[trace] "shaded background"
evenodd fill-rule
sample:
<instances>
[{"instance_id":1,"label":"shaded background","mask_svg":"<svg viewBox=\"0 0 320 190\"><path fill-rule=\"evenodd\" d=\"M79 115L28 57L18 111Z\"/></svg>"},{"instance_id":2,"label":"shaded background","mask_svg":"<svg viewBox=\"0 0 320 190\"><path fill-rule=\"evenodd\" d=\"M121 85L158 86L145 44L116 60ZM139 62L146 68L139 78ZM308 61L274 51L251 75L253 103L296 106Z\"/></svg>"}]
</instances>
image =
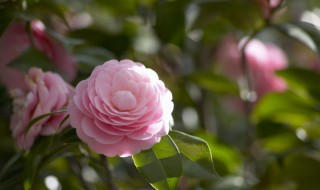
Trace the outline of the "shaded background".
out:
<instances>
[{"instance_id":1,"label":"shaded background","mask_svg":"<svg viewBox=\"0 0 320 190\"><path fill-rule=\"evenodd\" d=\"M221 180L199 180L183 178L180 183L180 189L286 189L316 189L320 187L320 83L318 47L320 43L320 2L316 0L293 0L283 1L280 6L268 13L258 0L142 0L52 0L2 1L0 3L0 35L13 20L41 20L46 26L46 32L65 45L77 61L77 76L73 83L74 85L89 76L94 67L112 59L131 59L144 64L148 67L154 69L172 92L175 106L173 113L174 124L173 128L206 139L212 151L216 170L222 178ZM223 49L227 38L236 43L245 37L253 35L262 41L275 43L283 50L288 59L289 67L277 73L287 81L288 89L284 92L272 92L252 102L240 97L243 87L221 70L221 64L227 64L220 56L229 49ZM55 188L44 183L50 179L58 183L57 187L64 189L103 189L104 178L109 176L87 158L80 158L77 166L70 166L65 159L57 157L42 169L37 185L39 189ZM0 169L17 151L9 127L9 120L11 113L11 100L5 88L1 86L0 101ZM115 184L121 189L151 189L132 164L131 159L116 158L109 159ZM50 64L44 64L42 59L34 59L38 55L29 51L13 62L12 66L25 68L34 65L40 66L45 70L50 70ZM86 188L72 172L78 173L89 184ZM228 64L229 70L235 70L236 65ZM68 150L77 156L78 151ZM22 166L17 165L17 172Z\"/></svg>"}]
</instances>

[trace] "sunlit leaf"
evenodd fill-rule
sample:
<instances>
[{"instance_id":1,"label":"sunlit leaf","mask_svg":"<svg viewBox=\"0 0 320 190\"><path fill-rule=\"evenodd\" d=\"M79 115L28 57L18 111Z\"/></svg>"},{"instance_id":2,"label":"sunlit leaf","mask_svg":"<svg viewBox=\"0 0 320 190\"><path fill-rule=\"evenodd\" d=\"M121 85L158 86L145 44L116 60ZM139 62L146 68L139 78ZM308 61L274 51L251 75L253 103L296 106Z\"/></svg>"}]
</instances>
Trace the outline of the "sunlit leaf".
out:
<instances>
[{"instance_id":1,"label":"sunlit leaf","mask_svg":"<svg viewBox=\"0 0 320 190\"><path fill-rule=\"evenodd\" d=\"M273 136L267 138L262 141L262 145L265 149L266 150L273 153L281 153L289 150L298 146L300 142L298 138L296 136L293 130L291 133L287 132L288 133L280 133Z\"/></svg>"},{"instance_id":2,"label":"sunlit leaf","mask_svg":"<svg viewBox=\"0 0 320 190\"><path fill-rule=\"evenodd\" d=\"M151 149L145 150L137 154L132 156L135 166L144 177L155 189L162 190L172 190L177 189L181 174L182 174L182 164L180 154L176 146L172 140L170 136L164 136L159 143L155 144Z\"/></svg>"},{"instance_id":3,"label":"sunlit leaf","mask_svg":"<svg viewBox=\"0 0 320 190\"><path fill-rule=\"evenodd\" d=\"M207 142L210 148L210 150L214 150L214 166L218 174L222 176L233 172L237 170L238 170L241 165L241 159L240 152L238 152L235 148L222 143L218 141L218 138L214 135L205 131L201 131L203 132L196 133L196 136L201 138Z\"/></svg>"},{"instance_id":4,"label":"sunlit leaf","mask_svg":"<svg viewBox=\"0 0 320 190\"><path fill-rule=\"evenodd\" d=\"M183 164L183 175L189 177L201 179L210 179L219 178L215 170L211 151L208 145L204 140L197 137L193 136L177 131L171 131L169 135L171 136L176 145L177 145L182 156Z\"/></svg>"},{"instance_id":5,"label":"sunlit leaf","mask_svg":"<svg viewBox=\"0 0 320 190\"><path fill-rule=\"evenodd\" d=\"M284 78L289 85L293 87L293 90L304 90L306 94L307 93L320 101L320 90L319 86L320 80L320 74L311 70L304 69L300 68L291 68L283 70L277 72L278 75Z\"/></svg>"},{"instance_id":6,"label":"sunlit leaf","mask_svg":"<svg viewBox=\"0 0 320 190\"><path fill-rule=\"evenodd\" d=\"M275 28L286 35L292 38L297 40L302 43L308 47L312 50L317 52L318 50L318 48L311 36L305 31L301 28L296 25L288 23L280 25L275 25Z\"/></svg>"},{"instance_id":7,"label":"sunlit leaf","mask_svg":"<svg viewBox=\"0 0 320 190\"><path fill-rule=\"evenodd\" d=\"M265 119L275 119L280 120L283 122L289 122L296 119L297 122L301 120L305 120L305 117L310 117L317 112L316 108L313 103L307 99L305 99L292 92L288 92L276 93L272 93L268 94L263 97L255 108L252 114L252 118L255 122L264 120ZM302 116L302 118L298 116Z\"/></svg>"}]
</instances>

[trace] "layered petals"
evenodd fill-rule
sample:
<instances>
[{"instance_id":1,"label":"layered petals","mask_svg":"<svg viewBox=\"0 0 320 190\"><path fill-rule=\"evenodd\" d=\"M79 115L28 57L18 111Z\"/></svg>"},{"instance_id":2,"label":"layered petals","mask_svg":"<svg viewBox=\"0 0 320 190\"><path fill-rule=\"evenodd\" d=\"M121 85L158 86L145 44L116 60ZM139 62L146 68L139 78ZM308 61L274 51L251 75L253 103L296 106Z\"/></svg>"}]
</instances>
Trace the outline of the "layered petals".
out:
<instances>
[{"instance_id":1,"label":"layered petals","mask_svg":"<svg viewBox=\"0 0 320 190\"><path fill-rule=\"evenodd\" d=\"M60 125L61 121L66 117L67 113L61 113L46 117L36 122L28 131L26 128L28 124L32 119L44 114L56 111L62 109L67 105L70 95L73 91L73 88L68 84L57 74L50 72L44 72L40 69L35 68L31 68L24 80L26 85L26 89L15 88L10 91L10 94L13 99L13 114L11 118L11 123L10 127L12 131L12 135L20 149L27 150L31 148L38 135L50 135L55 134L64 129L69 124L66 121L61 127Z\"/></svg>"},{"instance_id":2,"label":"layered petals","mask_svg":"<svg viewBox=\"0 0 320 190\"><path fill-rule=\"evenodd\" d=\"M75 128L80 139L86 143L96 152L109 156L129 156L150 148L156 143L160 141L161 137L168 134L169 130L169 121L173 109L172 94L164 85L153 70L145 68L141 63L136 63L130 60L123 60L121 61L111 60L95 68L89 78L79 83L76 88L73 96L68 107L68 112L70 116L71 126Z\"/></svg>"}]
</instances>

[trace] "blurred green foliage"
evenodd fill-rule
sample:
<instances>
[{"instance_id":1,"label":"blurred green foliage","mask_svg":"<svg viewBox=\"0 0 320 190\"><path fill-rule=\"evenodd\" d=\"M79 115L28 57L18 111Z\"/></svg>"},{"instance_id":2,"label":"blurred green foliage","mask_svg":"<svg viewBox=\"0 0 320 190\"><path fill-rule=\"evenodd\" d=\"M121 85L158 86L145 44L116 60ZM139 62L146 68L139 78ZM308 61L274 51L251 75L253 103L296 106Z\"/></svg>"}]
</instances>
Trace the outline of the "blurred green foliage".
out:
<instances>
[{"instance_id":1,"label":"blurred green foliage","mask_svg":"<svg viewBox=\"0 0 320 190\"><path fill-rule=\"evenodd\" d=\"M309 67L309 62L319 59L320 33L319 27L302 21L303 14L312 13L319 19L320 2L315 0L291 0L283 1L280 7L272 13L271 18L265 19L257 0L77 0L4 0L0 1L0 35L4 31L11 21L17 19L27 20L38 19L45 23L48 33L66 45L78 61L78 75L73 85L89 76L94 67L108 60L128 58L140 62L155 70L173 93L175 108L173 113L174 129L205 139L208 145L203 148L212 152L215 168L221 179L208 180L182 177L179 185L180 189L235 189L311 190L320 188L320 70ZM140 175L131 159L110 158L106 160L93 153L76 138L74 131L67 131L63 134L37 139L37 146L27 153L20 153L14 145L9 126L12 104L6 89L0 86L0 170L6 172L5 176L0 175L0 189L27 189L32 184L35 190L48 188L45 182L50 177L56 177L61 189L106 189L108 179L112 175L113 182L120 189L149 189L153 188ZM257 33L257 38L267 41L275 42L283 48L289 59L290 67L277 73L290 85L285 92L274 92L266 95L256 103L250 103L252 108L248 111L240 97L241 87L218 70L217 52L225 36L234 35L239 39ZM32 66L37 66L47 70L52 70L48 60L38 50L30 49L10 65L25 70ZM173 133L172 139L188 151L182 159L192 159L192 151L200 151L198 147ZM152 150L156 153L146 152L157 164L161 163L156 150ZM134 158L136 165L145 160L139 156ZM105 172L106 162L108 162L112 173ZM198 166L205 176L205 169L211 169ZM89 152L94 156L81 157ZM229 104L235 99L236 105ZM198 162L207 167L208 163ZM155 177L161 174L154 171ZM170 171L170 162L166 167ZM10 171L4 170L7 165ZM176 184L170 181L167 185Z\"/></svg>"}]
</instances>

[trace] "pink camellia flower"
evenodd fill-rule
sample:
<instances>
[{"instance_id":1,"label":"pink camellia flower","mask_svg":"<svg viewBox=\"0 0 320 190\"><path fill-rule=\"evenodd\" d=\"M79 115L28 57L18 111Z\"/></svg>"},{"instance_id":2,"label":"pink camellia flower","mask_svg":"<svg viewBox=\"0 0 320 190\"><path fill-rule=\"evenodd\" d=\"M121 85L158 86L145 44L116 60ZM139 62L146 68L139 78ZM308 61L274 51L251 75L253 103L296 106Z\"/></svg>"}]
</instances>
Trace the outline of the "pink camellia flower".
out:
<instances>
[{"instance_id":1,"label":"pink camellia flower","mask_svg":"<svg viewBox=\"0 0 320 190\"><path fill-rule=\"evenodd\" d=\"M20 21L13 21L3 33L0 39L0 58L0 79L5 86L9 88L21 88L26 89L26 86L23 85L24 74L20 70L9 67L8 68L8 64L17 58L27 50L33 44L38 50L42 52L57 66L58 70L62 72L70 82L75 77L76 73L76 64L75 60L62 44L50 37L45 33L45 26L41 21L35 20L30 22L30 31L27 30L27 23Z\"/></svg>"},{"instance_id":2,"label":"pink camellia flower","mask_svg":"<svg viewBox=\"0 0 320 190\"><path fill-rule=\"evenodd\" d=\"M70 95L73 90L73 88L68 84L57 74L50 72L44 72L40 69L36 68L31 68L25 78L25 82L26 90L18 88L10 90L10 93L13 99L13 114L11 118L11 123L10 127L14 138L18 146L23 150L31 148L35 140L38 135L51 135L57 133L68 125L66 121L60 128L59 126L62 120L66 117L67 113L60 113L49 116L42 119L37 122L27 131L27 125L35 117L48 113L60 110L66 107Z\"/></svg>"},{"instance_id":3,"label":"pink camellia flower","mask_svg":"<svg viewBox=\"0 0 320 190\"><path fill-rule=\"evenodd\" d=\"M173 109L172 94L165 86L158 76L153 70L145 68L141 63L136 63L130 60L123 60L119 62L116 60L111 60L95 68L89 78L80 82L76 87L74 95L71 99L67 109L70 116L70 120L71 126L75 128L80 139L89 145L90 148L99 153L109 156L114 156L118 155L122 157L129 156L150 148L156 143L160 141L161 137L168 134L169 128L169 121Z\"/></svg>"},{"instance_id":4,"label":"pink camellia flower","mask_svg":"<svg viewBox=\"0 0 320 190\"><path fill-rule=\"evenodd\" d=\"M252 39L246 47L245 52L247 63L249 68L250 76L253 85L253 89L257 94L258 98L261 98L265 93L273 91L281 91L286 90L287 86L284 80L276 75L275 72L282 69L286 68L288 64L287 59L285 55L281 49L277 46L273 44L269 43L263 43L256 39ZM218 58L221 63L220 66L222 71L226 73L229 76L236 80L242 75L241 70L241 58L239 46L232 37L228 37L224 42L221 49L218 53Z\"/></svg>"}]
</instances>

